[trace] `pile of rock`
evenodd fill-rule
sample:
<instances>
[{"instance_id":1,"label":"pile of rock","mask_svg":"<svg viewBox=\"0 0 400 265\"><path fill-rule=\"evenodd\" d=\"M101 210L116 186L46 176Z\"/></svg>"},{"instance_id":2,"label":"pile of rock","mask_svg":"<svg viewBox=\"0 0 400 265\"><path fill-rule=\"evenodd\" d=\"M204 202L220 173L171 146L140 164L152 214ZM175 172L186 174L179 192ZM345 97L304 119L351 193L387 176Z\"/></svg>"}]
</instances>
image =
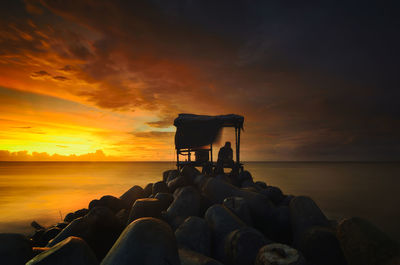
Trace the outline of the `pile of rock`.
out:
<instances>
[{"instance_id":1,"label":"pile of rock","mask_svg":"<svg viewBox=\"0 0 400 265\"><path fill-rule=\"evenodd\" d=\"M148 265L203 265L220 264L235 265L302 264L317 265L400 264L399 244L388 237L368 222L359 218L347 219L338 224L328 219L310 197L285 195L278 187L269 186L263 182L254 182L250 173L246 171L239 174L208 176L202 175L195 167L184 167L182 171L172 170L164 172L162 181L148 184L145 188L134 186L118 198L110 195L91 201L87 209L82 209L67 215L63 222L45 229L35 222L31 224L38 231L29 239L17 234L0 234L0 264L32 264L123 265L133 264Z\"/></svg>"}]
</instances>

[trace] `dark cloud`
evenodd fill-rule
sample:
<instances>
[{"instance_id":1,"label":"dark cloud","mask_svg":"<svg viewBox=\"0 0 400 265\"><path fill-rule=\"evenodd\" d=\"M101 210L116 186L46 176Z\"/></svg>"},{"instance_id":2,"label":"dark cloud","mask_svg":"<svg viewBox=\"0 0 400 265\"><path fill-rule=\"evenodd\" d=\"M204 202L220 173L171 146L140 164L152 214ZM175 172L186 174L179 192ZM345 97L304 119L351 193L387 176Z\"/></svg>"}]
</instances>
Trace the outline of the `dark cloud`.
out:
<instances>
[{"instance_id":1,"label":"dark cloud","mask_svg":"<svg viewBox=\"0 0 400 265\"><path fill-rule=\"evenodd\" d=\"M64 76L53 76L52 78L58 81L65 81L70 79Z\"/></svg>"},{"instance_id":2,"label":"dark cloud","mask_svg":"<svg viewBox=\"0 0 400 265\"><path fill-rule=\"evenodd\" d=\"M343 155L346 159L389 158L400 153L395 135L400 135L399 121L400 117L397 65L400 57L397 8L386 3L368 2L362 4L351 1L344 3L328 1L210 1L158 1L62 1L42 0L43 6L29 0L25 8L34 15L34 24L11 23L14 27L7 26L7 47L0 52L19 55L27 51L43 54L50 50L68 61L57 69L70 78L74 77L96 85L94 89L79 89L71 91L102 108L126 111L144 109L152 111L159 116L160 120L147 122L149 126L159 128L170 126L178 112L191 112L203 114L238 113L246 117L247 142L263 160L268 158L267 152L277 154L284 159L332 159ZM18 9L15 4L10 4L17 17L31 17ZM56 75L38 75L39 71L36 77L64 77ZM146 134L155 138L158 132Z\"/></svg>"},{"instance_id":3,"label":"dark cloud","mask_svg":"<svg viewBox=\"0 0 400 265\"><path fill-rule=\"evenodd\" d=\"M50 77L52 75L47 72L43 70L40 71L38 71L31 74L31 77L36 78L46 77Z\"/></svg>"}]
</instances>

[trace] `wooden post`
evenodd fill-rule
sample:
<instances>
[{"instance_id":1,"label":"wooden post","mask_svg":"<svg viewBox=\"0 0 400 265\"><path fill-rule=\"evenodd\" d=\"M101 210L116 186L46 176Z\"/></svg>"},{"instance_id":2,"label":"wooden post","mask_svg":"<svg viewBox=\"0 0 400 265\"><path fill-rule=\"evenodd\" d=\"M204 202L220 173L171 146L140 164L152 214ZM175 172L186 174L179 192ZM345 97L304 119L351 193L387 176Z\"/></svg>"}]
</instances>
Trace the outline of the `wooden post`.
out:
<instances>
[{"instance_id":1,"label":"wooden post","mask_svg":"<svg viewBox=\"0 0 400 265\"><path fill-rule=\"evenodd\" d=\"M211 164L213 164L213 156L212 143L210 145L210 154L211 152L210 156Z\"/></svg>"},{"instance_id":2,"label":"wooden post","mask_svg":"<svg viewBox=\"0 0 400 265\"><path fill-rule=\"evenodd\" d=\"M177 155L177 168L179 172L179 149L176 149Z\"/></svg>"},{"instance_id":3,"label":"wooden post","mask_svg":"<svg viewBox=\"0 0 400 265\"><path fill-rule=\"evenodd\" d=\"M240 163L240 130L241 130L239 127L238 132L238 139L237 154L237 163Z\"/></svg>"},{"instance_id":4,"label":"wooden post","mask_svg":"<svg viewBox=\"0 0 400 265\"><path fill-rule=\"evenodd\" d=\"M235 125L235 142L236 158L236 163L239 163L239 157L238 142L238 129Z\"/></svg>"}]
</instances>

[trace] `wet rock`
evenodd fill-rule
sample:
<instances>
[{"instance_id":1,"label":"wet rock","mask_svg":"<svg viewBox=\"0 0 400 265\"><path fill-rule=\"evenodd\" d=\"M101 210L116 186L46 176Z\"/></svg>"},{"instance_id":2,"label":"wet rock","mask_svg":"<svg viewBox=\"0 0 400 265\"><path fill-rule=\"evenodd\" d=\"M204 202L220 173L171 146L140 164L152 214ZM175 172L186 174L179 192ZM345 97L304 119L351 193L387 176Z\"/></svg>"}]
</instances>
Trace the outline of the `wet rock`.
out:
<instances>
[{"instance_id":1,"label":"wet rock","mask_svg":"<svg viewBox=\"0 0 400 265\"><path fill-rule=\"evenodd\" d=\"M148 196L152 195L153 183L148 183L145 187L143 193L143 197L150 197Z\"/></svg>"},{"instance_id":2,"label":"wet rock","mask_svg":"<svg viewBox=\"0 0 400 265\"><path fill-rule=\"evenodd\" d=\"M241 265L254 264L257 255L260 248L269 243L272 243L272 241L266 239L262 233L253 228L249 227L243 227L233 231L226 237L225 242L225 257L228 264L237 265Z\"/></svg>"},{"instance_id":3,"label":"wet rock","mask_svg":"<svg viewBox=\"0 0 400 265\"><path fill-rule=\"evenodd\" d=\"M127 224L129 216L129 213L127 209L122 209L114 216L116 216L120 223L121 224L125 226L125 224Z\"/></svg>"},{"instance_id":4,"label":"wet rock","mask_svg":"<svg viewBox=\"0 0 400 265\"><path fill-rule=\"evenodd\" d=\"M168 221L170 219L170 223L174 229L179 226L181 221L185 220L188 216L198 216L200 212L200 207L201 197L197 189L192 186L188 186L181 188L179 192L177 193L175 198L167 210Z\"/></svg>"},{"instance_id":5,"label":"wet rock","mask_svg":"<svg viewBox=\"0 0 400 265\"><path fill-rule=\"evenodd\" d=\"M97 199L95 199L91 201L90 202L88 206L88 208L89 210L97 206L98 206L99 200Z\"/></svg>"},{"instance_id":6,"label":"wet rock","mask_svg":"<svg viewBox=\"0 0 400 265\"><path fill-rule=\"evenodd\" d=\"M97 206L101 206L106 207L113 211L115 213L119 212L119 211L125 207L125 202L120 199L110 195L102 196L100 200L96 200L96 203L92 203L89 205L89 209L91 209Z\"/></svg>"},{"instance_id":7,"label":"wet rock","mask_svg":"<svg viewBox=\"0 0 400 265\"><path fill-rule=\"evenodd\" d=\"M267 188L261 191L261 193L269 198L273 203L277 205L278 204L285 198L281 190L277 187L272 186L268 186Z\"/></svg>"},{"instance_id":8,"label":"wet rock","mask_svg":"<svg viewBox=\"0 0 400 265\"><path fill-rule=\"evenodd\" d=\"M238 217L245 223L251 227L253 223L251 218L250 211L249 207L246 201L241 197L229 197L224 199L223 204L226 207Z\"/></svg>"},{"instance_id":9,"label":"wet rock","mask_svg":"<svg viewBox=\"0 0 400 265\"><path fill-rule=\"evenodd\" d=\"M155 265L180 265L180 262L175 238L173 232L168 224L158 219L152 218L140 218L131 223L127 226L114 245L102 262L102 265Z\"/></svg>"},{"instance_id":10,"label":"wet rock","mask_svg":"<svg viewBox=\"0 0 400 265\"><path fill-rule=\"evenodd\" d=\"M126 209L130 209L135 201L140 198L142 198L144 197L144 193L143 189L139 186L135 185L127 191L122 195L121 194L120 199L124 202L125 206Z\"/></svg>"},{"instance_id":11,"label":"wet rock","mask_svg":"<svg viewBox=\"0 0 400 265\"><path fill-rule=\"evenodd\" d=\"M161 210L161 204L159 200L154 198L145 198L141 199L137 199L132 207L131 211L130 212L127 224L128 224L135 220L139 218L145 217L149 217L160 218Z\"/></svg>"},{"instance_id":12,"label":"wet rock","mask_svg":"<svg viewBox=\"0 0 400 265\"><path fill-rule=\"evenodd\" d=\"M337 233L337 235L347 261L349 265L361 265L384 264L390 265L400 264L400 248L399 243L395 241L368 221L357 217L346 219L339 223Z\"/></svg>"},{"instance_id":13,"label":"wet rock","mask_svg":"<svg viewBox=\"0 0 400 265\"><path fill-rule=\"evenodd\" d=\"M255 184L256 185L260 188L262 189L266 189L267 188L267 184L265 182L261 181L256 181Z\"/></svg>"},{"instance_id":14,"label":"wet rock","mask_svg":"<svg viewBox=\"0 0 400 265\"><path fill-rule=\"evenodd\" d=\"M249 171L244 171L240 173L238 177L238 180L241 186L243 182L249 182L254 183L253 180L253 178Z\"/></svg>"},{"instance_id":15,"label":"wet rock","mask_svg":"<svg viewBox=\"0 0 400 265\"><path fill-rule=\"evenodd\" d=\"M78 218L85 216L89 211L89 210L84 208L79 210L78 210L72 213L67 214L64 219L64 221L69 223Z\"/></svg>"},{"instance_id":16,"label":"wet rock","mask_svg":"<svg viewBox=\"0 0 400 265\"><path fill-rule=\"evenodd\" d=\"M41 229L43 230L38 230L33 234L31 238L32 242L32 245L35 246L40 246L44 243L41 240L41 239L45 232L45 229Z\"/></svg>"},{"instance_id":17,"label":"wet rock","mask_svg":"<svg viewBox=\"0 0 400 265\"><path fill-rule=\"evenodd\" d=\"M292 227L294 243L295 248L297 244L296 241L300 240L303 234L309 229L314 226L330 227L329 221L317 205L311 198L304 196L296 196L291 202L289 206L292 223Z\"/></svg>"},{"instance_id":18,"label":"wet rock","mask_svg":"<svg viewBox=\"0 0 400 265\"><path fill-rule=\"evenodd\" d=\"M118 237L123 228L120 222L113 212L108 207L95 207L89 211L89 212L86 216L75 220L58 234L46 247L53 247L54 245L71 236L82 237L92 249L98 259L101 260L105 255Z\"/></svg>"},{"instance_id":19,"label":"wet rock","mask_svg":"<svg viewBox=\"0 0 400 265\"><path fill-rule=\"evenodd\" d=\"M160 202L162 212L163 211L167 209L173 201L174 199L173 195L169 193L158 193L155 195L155 199L158 199Z\"/></svg>"},{"instance_id":20,"label":"wet rock","mask_svg":"<svg viewBox=\"0 0 400 265\"><path fill-rule=\"evenodd\" d=\"M88 245L81 238L75 237L68 237L51 248L39 254L29 261L26 265L68 265L72 264L77 265L97 265L98 261Z\"/></svg>"},{"instance_id":21,"label":"wet rock","mask_svg":"<svg viewBox=\"0 0 400 265\"><path fill-rule=\"evenodd\" d=\"M162 181L160 181L155 183L154 182L152 189L152 194L155 195L158 193L168 193L169 191L168 187L166 183Z\"/></svg>"},{"instance_id":22,"label":"wet rock","mask_svg":"<svg viewBox=\"0 0 400 265\"><path fill-rule=\"evenodd\" d=\"M326 227L312 227L305 232L300 240L297 241L296 248L303 254L305 258L310 264L317 265L345 265L347 264L342 251L339 243L333 230Z\"/></svg>"},{"instance_id":23,"label":"wet rock","mask_svg":"<svg viewBox=\"0 0 400 265\"><path fill-rule=\"evenodd\" d=\"M167 185L170 192L174 192L177 188L186 186L191 185L193 184L193 180L189 177L186 175L182 175L170 180L167 184L169 185Z\"/></svg>"},{"instance_id":24,"label":"wet rock","mask_svg":"<svg viewBox=\"0 0 400 265\"><path fill-rule=\"evenodd\" d=\"M285 197L284 195L284 199L278 204L281 206L289 206L291 201L295 196L291 195L286 195Z\"/></svg>"},{"instance_id":25,"label":"wet rock","mask_svg":"<svg viewBox=\"0 0 400 265\"><path fill-rule=\"evenodd\" d=\"M291 244L293 239L292 230L291 218L290 214L290 210L288 206L279 206L275 208L274 209L274 213L272 219L270 223L271 227L270 232L270 237L273 241L286 244Z\"/></svg>"},{"instance_id":26,"label":"wet rock","mask_svg":"<svg viewBox=\"0 0 400 265\"><path fill-rule=\"evenodd\" d=\"M0 260L1 264L16 265L24 264L33 256L32 247L30 241L24 236L20 234L6 233L0 233Z\"/></svg>"},{"instance_id":27,"label":"wet rock","mask_svg":"<svg viewBox=\"0 0 400 265\"><path fill-rule=\"evenodd\" d=\"M212 206L207 210L205 214L205 218L208 223L211 230L212 238L212 256L218 260L224 263L225 261L225 255L224 248L225 238L229 233L246 225L243 221L242 221L226 207L222 205L217 204Z\"/></svg>"},{"instance_id":28,"label":"wet rock","mask_svg":"<svg viewBox=\"0 0 400 265\"><path fill-rule=\"evenodd\" d=\"M200 190L202 190L203 187L206 182L206 181L210 178L202 174L196 176L193 182L196 187Z\"/></svg>"},{"instance_id":29,"label":"wet rock","mask_svg":"<svg viewBox=\"0 0 400 265\"><path fill-rule=\"evenodd\" d=\"M190 216L175 230L175 236L179 247L186 248L191 250L202 254L206 256L210 256L211 236L210 229L207 222L202 218L194 216Z\"/></svg>"},{"instance_id":30,"label":"wet rock","mask_svg":"<svg viewBox=\"0 0 400 265\"><path fill-rule=\"evenodd\" d=\"M265 246L260 249L256 258L255 265L277 265L275 264L284 265L305 265L307 264L304 258L300 252L295 249L283 244L277 243L273 243Z\"/></svg>"},{"instance_id":31,"label":"wet rock","mask_svg":"<svg viewBox=\"0 0 400 265\"><path fill-rule=\"evenodd\" d=\"M181 263L181 265L223 265L223 264L214 259L196 252L186 249L181 249L181 248L178 250Z\"/></svg>"}]
</instances>

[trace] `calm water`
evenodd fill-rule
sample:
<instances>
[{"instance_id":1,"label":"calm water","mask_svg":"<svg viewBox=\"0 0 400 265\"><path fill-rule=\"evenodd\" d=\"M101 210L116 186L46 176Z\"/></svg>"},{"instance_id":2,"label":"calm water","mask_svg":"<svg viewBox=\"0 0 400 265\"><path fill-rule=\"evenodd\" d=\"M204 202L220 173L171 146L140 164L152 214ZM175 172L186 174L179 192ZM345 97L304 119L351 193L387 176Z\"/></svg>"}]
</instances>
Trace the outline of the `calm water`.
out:
<instances>
[{"instance_id":1,"label":"calm water","mask_svg":"<svg viewBox=\"0 0 400 265\"><path fill-rule=\"evenodd\" d=\"M59 221L69 212L82 208L86 208L91 200L107 194L119 196L132 186L137 185L144 187L147 183L157 181L162 178L162 172L174 167L174 163L133 162L135 163L119 162L0 162L0 232L18 232L27 233L33 231L29 226L31 221L35 220L44 225L50 225ZM307 195L313 198L329 218L340 219L344 217L360 216L368 219L395 238L400 240L400 230L398 226L400 219L399 203L400 173L400 163L323 163L317 162L305 163L299 162L257 163L245 163L245 168L251 172L255 180L264 180L267 184L280 187L284 193L296 195Z\"/></svg>"}]
</instances>

